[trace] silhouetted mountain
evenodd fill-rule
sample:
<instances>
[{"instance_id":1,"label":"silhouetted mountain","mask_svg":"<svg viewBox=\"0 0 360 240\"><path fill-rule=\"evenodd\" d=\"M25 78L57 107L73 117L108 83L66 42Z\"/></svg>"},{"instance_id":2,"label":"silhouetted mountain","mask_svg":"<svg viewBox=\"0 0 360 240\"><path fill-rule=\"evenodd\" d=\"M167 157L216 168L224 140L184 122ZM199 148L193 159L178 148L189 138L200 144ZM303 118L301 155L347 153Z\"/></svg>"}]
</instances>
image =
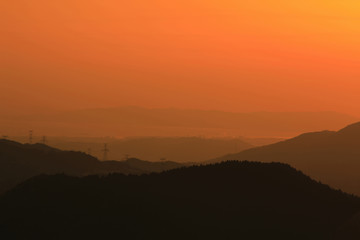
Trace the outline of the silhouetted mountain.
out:
<instances>
[{"instance_id":1,"label":"silhouetted mountain","mask_svg":"<svg viewBox=\"0 0 360 240\"><path fill-rule=\"evenodd\" d=\"M287 163L303 171L313 177L334 187L339 188L345 191L360 194L360 123L356 123L345 128L337 132L329 131L306 133L292 139L269 145L246 150L236 154L232 154L212 160L212 162L231 160L243 160L268 162L277 161Z\"/></svg>"},{"instance_id":2,"label":"silhouetted mountain","mask_svg":"<svg viewBox=\"0 0 360 240\"><path fill-rule=\"evenodd\" d=\"M333 239L340 240L356 240L360 239L360 213L357 214L347 221L337 229L335 236L337 236Z\"/></svg>"},{"instance_id":3,"label":"silhouetted mountain","mask_svg":"<svg viewBox=\"0 0 360 240\"><path fill-rule=\"evenodd\" d=\"M28 129L36 129L36 132L46 133L46 135L89 136L160 136L164 137L175 136L196 136L200 135L211 136L236 136L259 137L267 136L272 137L291 137L304 132L317 131L324 129L336 130L343 126L359 120L358 118L344 114L333 112L259 112L247 113L214 111L183 109L151 109L139 107L121 107L119 108L95 109L87 109L69 112L46 114L38 114L31 116L4 116L0 118L0 123L7 135L17 135L28 131ZM16 129L17 133L5 131L6 129Z\"/></svg>"},{"instance_id":4,"label":"silhouetted mountain","mask_svg":"<svg viewBox=\"0 0 360 240\"><path fill-rule=\"evenodd\" d=\"M267 239L316 240L331 239L331 235L360 209L360 199L330 188L311 179L287 165L278 163L236 162L227 162L213 165L183 168L156 174L129 176L114 174L105 177L91 176L81 178L62 175L49 176L44 175L33 178L21 184L9 192L0 199L0 229L3 236L16 238L37 239L108 239L112 238L129 239Z\"/></svg>"},{"instance_id":5,"label":"silhouetted mountain","mask_svg":"<svg viewBox=\"0 0 360 240\"><path fill-rule=\"evenodd\" d=\"M262 146L276 143L282 141L286 140L286 138L278 138L280 137L274 138L264 138L258 137L256 138L240 137L240 139L254 146Z\"/></svg>"},{"instance_id":6,"label":"silhouetted mountain","mask_svg":"<svg viewBox=\"0 0 360 240\"><path fill-rule=\"evenodd\" d=\"M48 144L62 150L73 150L86 152L90 149L93 156L102 159L103 153L102 151L105 141L110 149L109 156L112 160L122 161L125 155L154 162L161 161L188 162L202 162L212 158L230 153L233 153L254 147L240 138L218 138L214 139L197 137L147 137L116 139L118 138L77 138L55 137L48 137ZM27 138L15 138L21 141L27 141Z\"/></svg>"},{"instance_id":7,"label":"silhouetted mountain","mask_svg":"<svg viewBox=\"0 0 360 240\"><path fill-rule=\"evenodd\" d=\"M168 161L158 162L151 162L140 160L135 158L131 158L122 162L131 168L132 168L141 170L145 172L160 172L172 169L183 167L185 165L175 162Z\"/></svg>"},{"instance_id":8,"label":"silhouetted mountain","mask_svg":"<svg viewBox=\"0 0 360 240\"><path fill-rule=\"evenodd\" d=\"M21 144L16 142L5 140L0 140L0 193L14 186L21 181L33 176L41 174L48 174L65 173L70 175L81 176L92 174L104 174L116 172L127 174L137 174L163 171L182 166L183 165L173 162L152 163L135 159L130 159L127 161L106 161L102 162L91 156L81 152L67 151L63 151L41 144Z\"/></svg>"}]
</instances>

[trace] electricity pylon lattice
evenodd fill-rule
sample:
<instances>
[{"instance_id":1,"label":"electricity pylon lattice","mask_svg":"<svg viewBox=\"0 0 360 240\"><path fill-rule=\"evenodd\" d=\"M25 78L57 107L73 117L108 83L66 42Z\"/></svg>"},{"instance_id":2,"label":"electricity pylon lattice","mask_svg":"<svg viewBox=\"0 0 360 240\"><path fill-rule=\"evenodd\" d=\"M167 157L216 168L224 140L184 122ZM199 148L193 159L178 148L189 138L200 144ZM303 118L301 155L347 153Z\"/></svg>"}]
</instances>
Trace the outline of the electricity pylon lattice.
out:
<instances>
[{"instance_id":1,"label":"electricity pylon lattice","mask_svg":"<svg viewBox=\"0 0 360 240\"><path fill-rule=\"evenodd\" d=\"M106 161L108 156L109 148L108 150L107 144L104 144L104 147L102 151L103 151L103 160Z\"/></svg>"}]
</instances>

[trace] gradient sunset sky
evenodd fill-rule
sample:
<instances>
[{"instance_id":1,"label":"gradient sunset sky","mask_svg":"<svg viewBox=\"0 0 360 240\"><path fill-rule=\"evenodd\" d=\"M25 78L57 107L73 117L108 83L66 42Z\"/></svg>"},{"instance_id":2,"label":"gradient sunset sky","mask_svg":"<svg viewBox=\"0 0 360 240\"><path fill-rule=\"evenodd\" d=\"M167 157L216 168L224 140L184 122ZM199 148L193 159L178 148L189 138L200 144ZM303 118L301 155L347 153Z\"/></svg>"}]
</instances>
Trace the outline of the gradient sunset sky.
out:
<instances>
[{"instance_id":1,"label":"gradient sunset sky","mask_svg":"<svg viewBox=\"0 0 360 240\"><path fill-rule=\"evenodd\" d=\"M337 111L359 116L360 92L360 0L354 0L170 0L133 0L129 1L109 0L3 0L0 4L0 109L4 112L14 112L51 109L58 110L134 105L148 107L166 107L221 110L242 112L257 111Z\"/></svg>"}]
</instances>

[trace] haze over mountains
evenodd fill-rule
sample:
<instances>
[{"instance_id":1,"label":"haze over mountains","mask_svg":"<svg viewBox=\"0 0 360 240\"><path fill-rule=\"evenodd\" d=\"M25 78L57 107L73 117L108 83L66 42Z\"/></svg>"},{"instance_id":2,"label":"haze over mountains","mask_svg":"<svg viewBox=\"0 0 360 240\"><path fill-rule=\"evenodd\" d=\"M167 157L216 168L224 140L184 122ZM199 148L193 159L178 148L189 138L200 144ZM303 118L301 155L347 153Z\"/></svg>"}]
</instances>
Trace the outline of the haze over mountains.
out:
<instances>
[{"instance_id":1,"label":"haze over mountains","mask_svg":"<svg viewBox=\"0 0 360 240\"><path fill-rule=\"evenodd\" d=\"M109 238L120 235L128 239L171 239L245 239L338 240L350 240L359 235L360 199L315 181L284 163L288 163L330 186L352 193L359 194L360 150L360 123L356 123L337 131L327 131L306 133L294 138L261 147L253 147L237 139L222 140L197 138L140 138L117 140L126 142L145 155L156 152L181 152L181 148L193 145L194 149L189 148L187 153L178 157L185 157L190 153L209 152L214 155L213 148L226 149L220 144L243 143L242 147L250 148L239 153L213 159L212 162L238 159L243 162L232 161L213 165L188 167L184 164L163 160L159 162L149 162L131 158L125 161L101 161L83 152L64 151L42 144L24 144L7 140L0 140L0 225L0 231L4 237L47 239ZM95 138L96 144L102 142L103 138ZM149 148L147 153L144 146Z\"/></svg>"},{"instance_id":2,"label":"haze over mountains","mask_svg":"<svg viewBox=\"0 0 360 240\"><path fill-rule=\"evenodd\" d=\"M111 172L129 173L136 174L170 169L182 166L179 162L199 162L218 153L222 153L228 150L234 151L239 148L248 149L236 154L230 154L212 160L211 162L230 160L243 160L269 162L282 162L287 163L303 171L312 177L330 185L348 192L360 194L360 123L356 123L338 131L326 131L303 134L297 137L277 143L265 146L251 148L251 145L235 140L221 140L194 138L147 138L120 140L114 140L111 151L110 160L119 160L124 159L124 154L134 153L130 157L142 157L146 160L156 161L152 165L144 161L121 162L117 161L107 161L102 163L97 159L84 153L73 151L62 151L42 144L28 145L5 140L0 140L0 163L3 176L1 180L4 189L32 176L45 173L51 174L63 172L69 174L80 176L91 174L105 174ZM79 142L68 145L77 148L84 148L83 152L89 147L90 143ZM97 146L103 147L102 143L96 142ZM165 156L174 156L169 158ZM66 144L62 146L66 148Z\"/></svg>"},{"instance_id":3,"label":"haze over mountains","mask_svg":"<svg viewBox=\"0 0 360 240\"><path fill-rule=\"evenodd\" d=\"M344 128L338 131L324 131L320 132L306 133L294 138L270 145L249 149L236 154L231 154L212 160L212 162L231 160L243 160L269 162L280 162L287 163L309 175L330 185L348 192L360 194L360 123L355 123Z\"/></svg>"},{"instance_id":4,"label":"haze over mountains","mask_svg":"<svg viewBox=\"0 0 360 240\"><path fill-rule=\"evenodd\" d=\"M260 240L360 240L360 0L129 0L0 0L0 240Z\"/></svg>"},{"instance_id":5,"label":"haze over mountains","mask_svg":"<svg viewBox=\"0 0 360 240\"><path fill-rule=\"evenodd\" d=\"M0 131L7 135L24 135L30 128L43 135L60 136L89 136L93 137L114 136L120 137L131 136L192 136L225 137L241 136L252 137L292 137L304 132L317 131L327 129L336 130L359 119L345 114L333 112L258 112L248 113L179 109L151 109L139 107L119 107L121 108L89 109L67 112L59 112L31 115L2 115L0 121L1 127Z\"/></svg>"}]
</instances>

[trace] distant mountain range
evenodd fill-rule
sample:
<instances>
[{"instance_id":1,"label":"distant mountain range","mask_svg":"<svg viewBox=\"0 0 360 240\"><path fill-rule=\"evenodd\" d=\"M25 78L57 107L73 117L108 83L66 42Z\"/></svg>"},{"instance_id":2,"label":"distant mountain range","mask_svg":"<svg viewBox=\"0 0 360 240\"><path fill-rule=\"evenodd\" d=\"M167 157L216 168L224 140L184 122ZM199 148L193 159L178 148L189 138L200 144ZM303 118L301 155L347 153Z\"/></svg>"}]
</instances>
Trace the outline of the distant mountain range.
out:
<instances>
[{"instance_id":1,"label":"distant mountain range","mask_svg":"<svg viewBox=\"0 0 360 240\"><path fill-rule=\"evenodd\" d=\"M344 114L333 112L261 112L245 113L214 111L173 109L150 109L138 107L122 107L120 108L96 109L91 109L68 112L19 116L0 116L0 125L5 135L23 135L31 129L40 134L46 135L77 136L187 136L197 136L202 135L216 137L240 136L255 137L291 137L304 132L324 130L325 129L337 130L343 126L359 120L358 118ZM6 134L7 129L12 129L12 132Z\"/></svg>"},{"instance_id":2,"label":"distant mountain range","mask_svg":"<svg viewBox=\"0 0 360 240\"><path fill-rule=\"evenodd\" d=\"M126 155L136 158L154 162L161 161L190 162L201 162L225 154L237 152L254 147L240 138L215 139L195 137L150 137L117 139L115 138L76 138L54 137L47 137L47 144L63 150L74 150L87 152L101 160L103 159L103 153L104 143L107 143L109 150L108 157L113 160L123 160ZM28 141L24 138L18 140Z\"/></svg>"},{"instance_id":3,"label":"distant mountain range","mask_svg":"<svg viewBox=\"0 0 360 240\"><path fill-rule=\"evenodd\" d=\"M127 176L119 174L112 174L106 177L90 176L81 178L62 175L49 176L45 175L35 177L21 184L0 198L0 226L1 236L5 239L111 239L115 238L128 239L208 239L233 239L320 240L331 239L336 234L344 234L344 226L360 209L360 199L330 188L313 180L287 165L278 163L239 162L228 162L214 165L183 168L156 174L137 176ZM347 238L337 238L343 240Z\"/></svg>"},{"instance_id":4,"label":"distant mountain range","mask_svg":"<svg viewBox=\"0 0 360 240\"><path fill-rule=\"evenodd\" d=\"M132 158L125 161L100 161L93 157L82 152L68 151L62 151L43 144L21 144L16 142L5 140L0 140L0 193L31 177L41 174L51 174L64 173L76 176L83 176L93 174L123 173L126 174L139 174L162 171L180 167L185 165L174 162L167 161L159 162L147 162Z\"/></svg>"},{"instance_id":5,"label":"distant mountain range","mask_svg":"<svg viewBox=\"0 0 360 240\"><path fill-rule=\"evenodd\" d=\"M270 145L258 147L243 151L239 153L227 155L222 157L211 160L210 162L217 162L229 160L243 160L269 162L280 162L287 163L303 171L316 179L348 192L355 193L360 195L360 123L356 123L337 131L327 131L307 133L294 138Z\"/></svg>"}]
</instances>

